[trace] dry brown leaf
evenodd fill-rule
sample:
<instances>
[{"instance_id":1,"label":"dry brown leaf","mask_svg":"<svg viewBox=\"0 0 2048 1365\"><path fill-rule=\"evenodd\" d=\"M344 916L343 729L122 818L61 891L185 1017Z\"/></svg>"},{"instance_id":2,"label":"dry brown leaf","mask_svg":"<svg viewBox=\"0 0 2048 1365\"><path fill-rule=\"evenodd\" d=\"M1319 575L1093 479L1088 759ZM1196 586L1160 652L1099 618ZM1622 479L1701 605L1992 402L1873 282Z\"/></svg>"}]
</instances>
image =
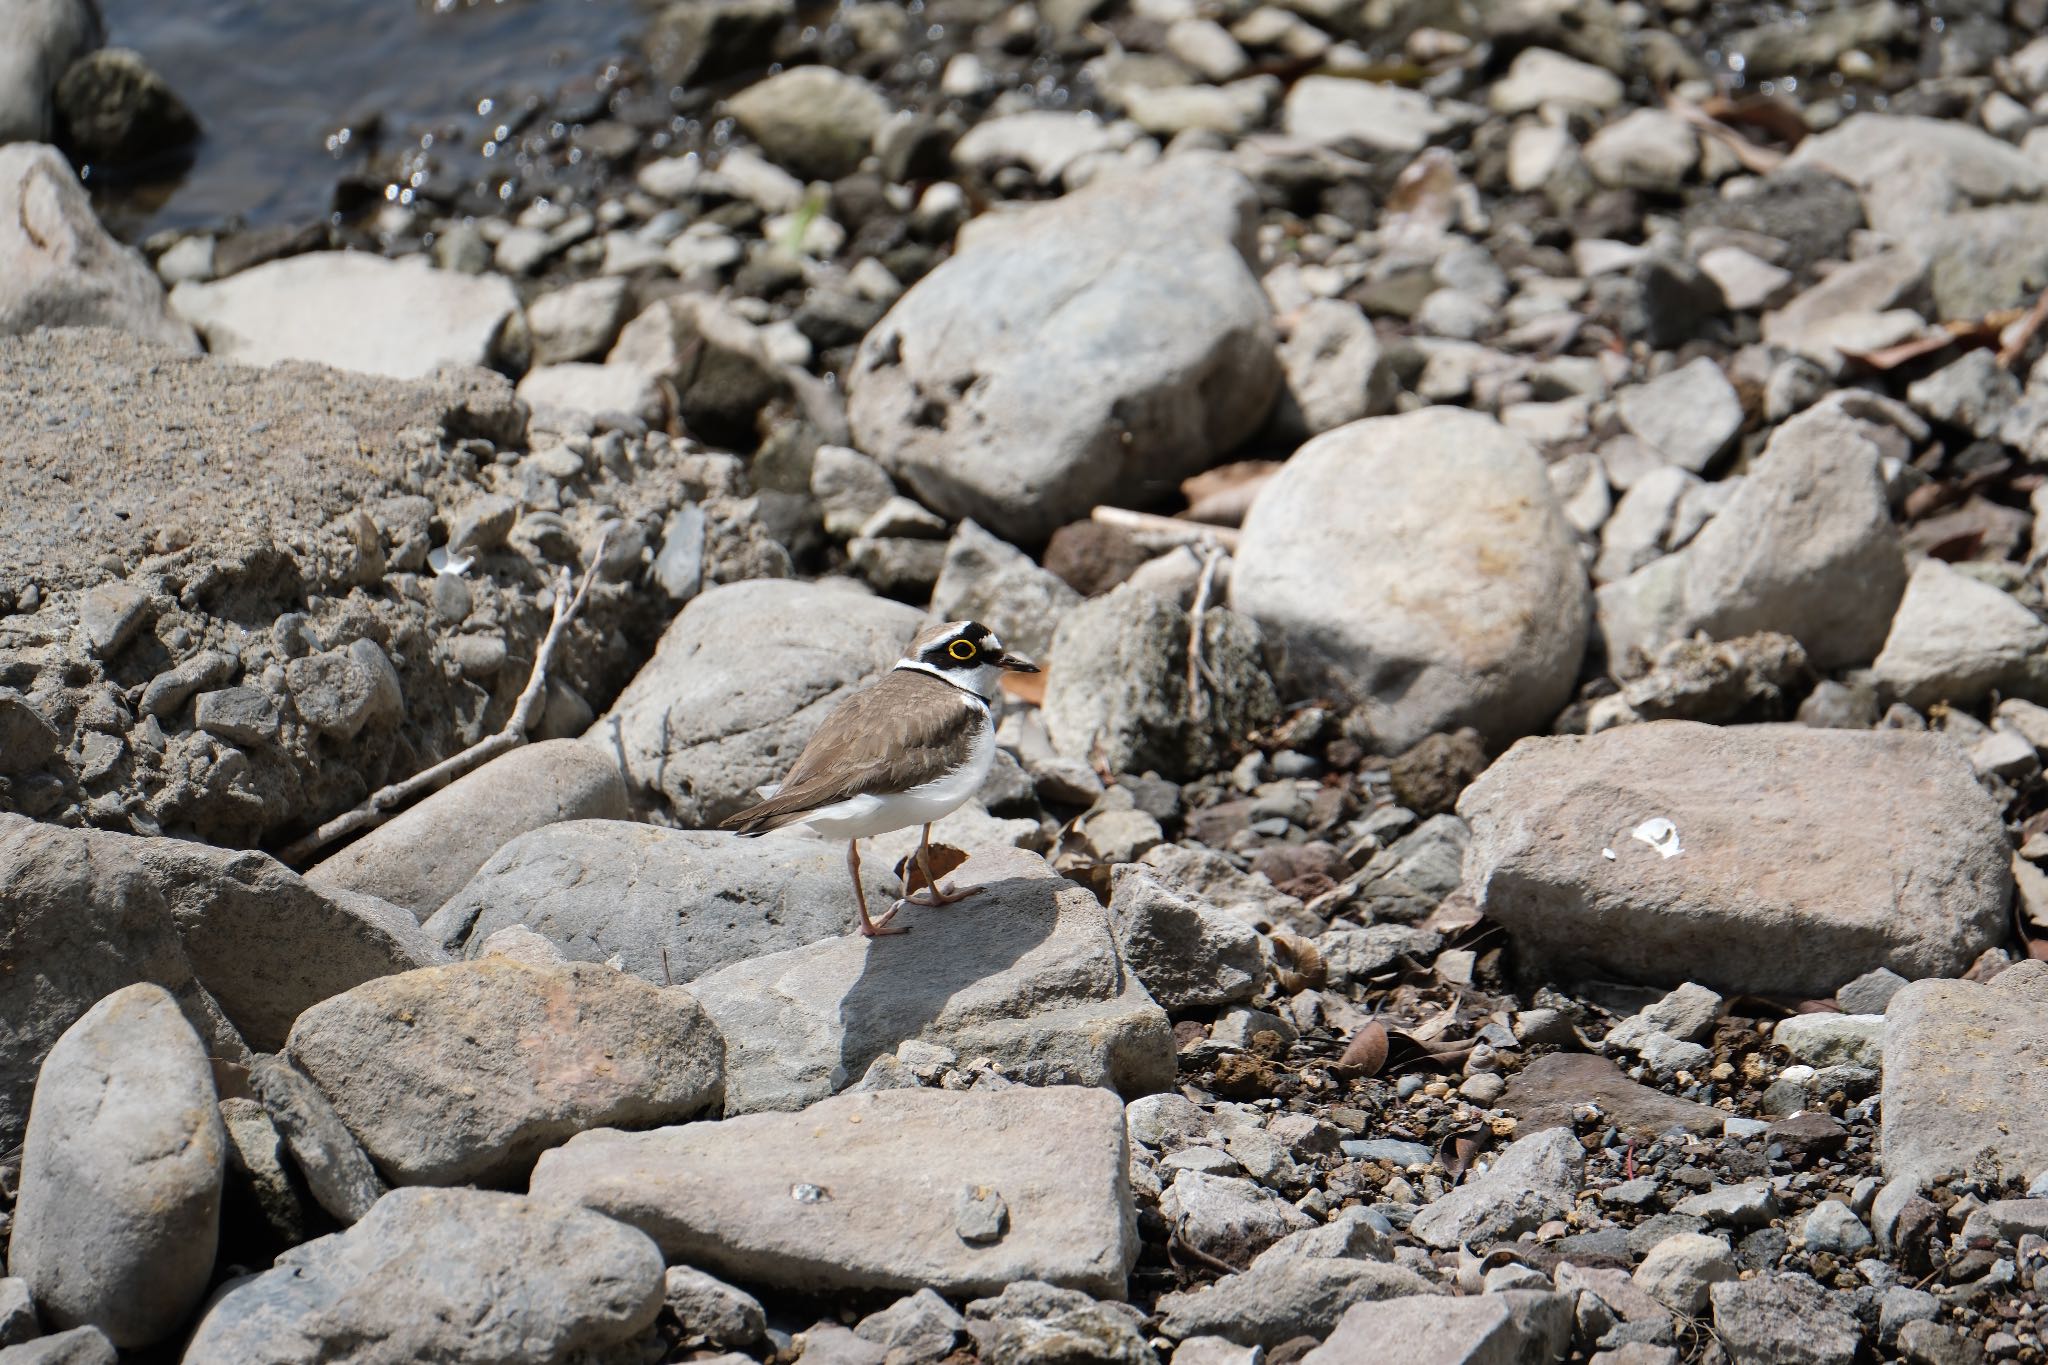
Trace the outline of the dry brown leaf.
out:
<instances>
[{"instance_id":1,"label":"dry brown leaf","mask_svg":"<svg viewBox=\"0 0 2048 1365\"><path fill-rule=\"evenodd\" d=\"M1038 707L1043 705L1048 674L1043 663L1039 672L1034 674L1004 672L1000 678L1002 688L1008 695Z\"/></svg>"},{"instance_id":2,"label":"dry brown leaf","mask_svg":"<svg viewBox=\"0 0 2048 1365\"><path fill-rule=\"evenodd\" d=\"M1454 1131L1446 1135L1437 1147L1437 1159L1456 1184L1486 1147L1491 1137L1490 1129L1483 1125L1475 1125L1464 1129Z\"/></svg>"},{"instance_id":3,"label":"dry brown leaf","mask_svg":"<svg viewBox=\"0 0 2048 1365\"><path fill-rule=\"evenodd\" d=\"M1378 1020L1371 1020L1353 1034L1337 1064L1339 1071L1363 1077L1377 1076L1385 1065L1389 1050L1388 1032Z\"/></svg>"},{"instance_id":4,"label":"dry brown leaf","mask_svg":"<svg viewBox=\"0 0 2048 1365\"><path fill-rule=\"evenodd\" d=\"M1790 102L1774 96L1748 95L1739 97L1717 94L1701 102L1699 108L1709 117L1726 125L1754 127L1771 135L1790 146L1795 146L1809 134L1810 129L1799 108Z\"/></svg>"},{"instance_id":5,"label":"dry brown leaf","mask_svg":"<svg viewBox=\"0 0 2048 1365\"><path fill-rule=\"evenodd\" d=\"M966 861L969 854L956 847L940 843L932 843L929 852L929 861L933 878L941 880ZM895 872L903 882L905 896L913 895L928 885L914 851L896 863Z\"/></svg>"}]
</instances>

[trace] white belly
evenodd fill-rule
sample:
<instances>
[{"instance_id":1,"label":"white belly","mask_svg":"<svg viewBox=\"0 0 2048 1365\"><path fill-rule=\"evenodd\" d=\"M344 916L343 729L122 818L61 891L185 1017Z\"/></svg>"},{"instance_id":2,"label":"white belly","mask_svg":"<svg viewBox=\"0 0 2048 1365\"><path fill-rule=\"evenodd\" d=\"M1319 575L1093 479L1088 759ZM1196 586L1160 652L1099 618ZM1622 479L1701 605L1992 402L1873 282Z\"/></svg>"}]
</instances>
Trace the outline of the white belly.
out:
<instances>
[{"instance_id":1,"label":"white belly","mask_svg":"<svg viewBox=\"0 0 2048 1365\"><path fill-rule=\"evenodd\" d=\"M979 789L992 767L995 751L993 723L981 723L966 762L942 777L900 793L888 795L863 795L817 810L805 822L820 833L832 838L858 839L934 822L958 808Z\"/></svg>"}]
</instances>

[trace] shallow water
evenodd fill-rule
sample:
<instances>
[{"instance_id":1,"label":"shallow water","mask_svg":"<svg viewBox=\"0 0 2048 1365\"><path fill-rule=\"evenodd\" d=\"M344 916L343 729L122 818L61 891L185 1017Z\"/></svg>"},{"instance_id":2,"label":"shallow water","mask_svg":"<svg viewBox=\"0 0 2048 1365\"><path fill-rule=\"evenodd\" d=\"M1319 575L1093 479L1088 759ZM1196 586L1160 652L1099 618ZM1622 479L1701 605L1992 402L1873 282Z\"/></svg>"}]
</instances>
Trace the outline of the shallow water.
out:
<instances>
[{"instance_id":1,"label":"shallow water","mask_svg":"<svg viewBox=\"0 0 2048 1365\"><path fill-rule=\"evenodd\" d=\"M331 211L335 181L378 145L389 151L417 144L420 130L447 126L488 128L487 120L526 98L580 82L587 87L627 45L641 15L631 0L442 0L438 11L431 0L102 0L111 44L138 50L193 109L205 132L188 166L121 183L87 174L109 223L130 239L161 228L310 221ZM473 153L488 136L463 140ZM383 118L364 135L372 114Z\"/></svg>"}]
</instances>

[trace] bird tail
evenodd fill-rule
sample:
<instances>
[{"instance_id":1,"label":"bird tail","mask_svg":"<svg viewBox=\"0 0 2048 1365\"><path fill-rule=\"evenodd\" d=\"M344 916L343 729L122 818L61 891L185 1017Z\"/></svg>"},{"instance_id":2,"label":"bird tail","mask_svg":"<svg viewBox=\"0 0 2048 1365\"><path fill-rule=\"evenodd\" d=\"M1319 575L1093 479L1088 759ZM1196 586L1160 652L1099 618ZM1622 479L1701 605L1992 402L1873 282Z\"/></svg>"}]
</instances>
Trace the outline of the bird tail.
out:
<instances>
[{"instance_id":1,"label":"bird tail","mask_svg":"<svg viewBox=\"0 0 2048 1365\"><path fill-rule=\"evenodd\" d=\"M780 797L775 797L738 812L721 822L720 827L744 837L756 837L791 824L800 822L809 812L809 806L803 802Z\"/></svg>"}]
</instances>

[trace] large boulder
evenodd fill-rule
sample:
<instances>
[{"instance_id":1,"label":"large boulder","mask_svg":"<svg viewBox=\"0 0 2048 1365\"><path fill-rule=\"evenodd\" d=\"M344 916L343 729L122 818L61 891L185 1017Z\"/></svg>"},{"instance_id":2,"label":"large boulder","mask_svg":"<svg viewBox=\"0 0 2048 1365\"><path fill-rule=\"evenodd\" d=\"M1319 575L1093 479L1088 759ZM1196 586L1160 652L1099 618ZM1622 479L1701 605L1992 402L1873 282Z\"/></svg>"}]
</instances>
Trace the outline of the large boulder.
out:
<instances>
[{"instance_id":1,"label":"large boulder","mask_svg":"<svg viewBox=\"0 0 2048 1365\"><path fill-rule=\"evenodd\" d=\"M291 1030L290 1059L324 1091L341 1117L393 1184L505 1184L523 1179L540 1152L592 1127L619 1125L638 1127L684 1120L720 1103L723 1081L723 1042L694 1000L605 966L586 963L528 963L495 953L479 960L422 969L372 981L307 1010Z\"/></svg>"},{"instance_id":2,"label":"large boulder","mask_svg":"<svg viewBox=\"0 0 2048 1365\"><path fill-rule=\"evenodd\" d=\"M673 1261L740 1282L802 1292L931 1288L948 1295L993 1294L1018 1280L1039 1280L1119 1300L1138 1251L1122 1107L1114 1097L1093 1089L1013 1087L995 1091L896 1090L836 1097L794 1114L761 1114L634 1134L599 1129L543 1156L531 1181L534 1198L584 1205L645 1231Z\"/></svg>"},{"instance_id":3,"label":"large boulder","mask_svg":"<svg viewBox=\"0 0 2048 1365\"><path fill-rule=\"evenodd\" d=\"M212 1365L273 1365L280 1361L435 1361L455 1365L557 1365L601 1356L639 1338L654 1322L665 1300L662 1256L645 1235L608 1218L513 1194L465 1189L408 1189L391 1192L353 1228L286 1251L269 1271L238 1282L214 1302L195 1332L183 1358Z\"/></svg>"},{"instance_id":4,"label":"large boulder","mask_svg":"<svg viewBox=\"0 0 2048 1365\"><path fill-rule=\"evenodd\" d=\"M1883 1062L1882 1158L1887 1176L1921 1188L1950 1175L1995 1185L2027 1183L2048 1168L2048 1043L2048 962L2026 961L2004 971L1987 984L1955 980L1923 980L1902 988L1887 1007Z\"/></svg>"},{"instance_id":5,"label":"large boulder","mask_svg":"<svg viewBox=\"0 0 2048 1365\"><path fill-rule=\"evenodd\" d=\"M685 827L709 827L757 800L760 786L779 782L821 722L852 689L893 665L923 622L923 615L908 606L870 595L847 580L751 580L710 589L691 601L667 629L655 654L591 730L589 737L621 752L628 780L656 799Z\"/></svg>"},{"instance_id":6,"label":"large boulder","mask_svg":"<svg viewBox=\"0 0 2048 1365\"><path fill-rule=\"evenodd\" d=\"M1104 180L1049 204L978 224L960 251L914 286L868 334L848 375L850 423L857 443L936 511L974 519L1007 540L1037 541L1101 503L1145 502L1167 493L1258 430L1280 390L1281 372L1267 300L1250 265L1257 196L1249 182L1214 159L1178 156L1147 172Z\"/></svg>"},{"instance_id":7,"label":"large boulder","mask_svg":"<svg viewBox=\"0 0 2048 1365\"><path fill-rule=\"evenodd\" d=\"M1572 529L1563 517L1540 459L1524 439L1476 411L1442 407L1353 423L1318 436L1291 458L1252 505L1229 586L1232 606L1259 622L1284 680L1298 693L1341 696L1360 705L1379 749L1395 754L1436 731L1472 725L1498 744L1545 727L1569 698L1579 673L1588 617L1586 578Z\"/></svg>"},{"instance_id":8,"label":"large boulder","mask_svg":"<svg viewBox=\"0 0 2048 1365\"><path fill-rule=\"evenodd\" d=\"M1010 1077L1032 1083L1108 1086L1132 1096L1170 1087L1175 1071L1167 1016L1120 961L1108 914L1087 890L1058 876L1042 858L1018 849L979 853L953 872L949 885L982 889L957 905L939 909L905 908L898 918L914 932L873 941L852 934L741 962L696 980L690 988L726 1038L727 1113L799 1108L861 1080L871 1064L911 1039L950 1048L963 1059L990 1058Z\"/></svg>"},{"instance_id":9,"label":"large boulder","mask_svg":"<svg viewBox=\"0 0 2048 1365\"><path fill-rule=\"evenodd\" d=\"M101 998L135 982L153 982L174 994L213 1056L235 1061L245 1055L244 1038L261 1048L278 1046L301 1009L367 980L438 960L439 956L405 913L363 898L338 899L314 890L264 854L214 849L191 842L72 830L0 814L0 939L12 970L0 972L0 1017L8 1020L10 1045L0 1051L0 1144L11 1144L21 1133L36 1072L58 1037Z\"/></svg>"},{"instance_id":10,"label":"large boulder","mask_svg":"<svg viewBox=\"0 0 2048 1365\"><path fill-rule=\"evenodd\" d=\"M0 147L0 335L26 333L42 327L110 327L189 352L198 350L192 329L169 313L161 282L139 252L116 241L101 227L82 184L63 156L52 147L26 141ZM0 33L0 106L14 97L6 77L7 54L15 35ZM43 10L43 0L32 0L25 8Z\"/></svg>"},{"instance_id":11,"label":"large boulder","mask_svg":"<svg viewBox=\"0 0 2048 1365\"><path fill-rule=\"evenodd\" d=\"M464 886L496 851L519 835L564 821L626 818L632 813L616 759L595 744L557 739L516 749L465 775L309 870L305 880L313 887L366 893L404 908L423 921Z\"/></svg>"},{"instance_id":12,"label":"large boulder","mask_svg":"<svg viewBox=\"0 0 2048 1365\"><path fill-rule=\"evenodd\" d=\"M1723 991L1779 992L1824 998L1861 973L1883 966L1909 978L1958 974L2005 935L2010 856L1997 805L1979 788L1966 758L1939 735L1898 731L1819 730L1796 726L1719 727L1665 720L1613 729L1594 736L1527 739L1516 745L1468 788L1458 805L1474 832L1465 872L1485 914L1508 930L1522 960L1556 971L1659 984L1695 981Z\"/></svg>"},{"instance_id":13,"label":"large boulder","mask_svg":"<svg viewBox=\"0 0 2048 1365\"><path fill-rule=\"evenodd\" d=\"M173 1333L202 1298L210 1280L218 1235L226 1141L206 1052L167 991L152 984L135 984L113 993L82 1016L48 1053L29 1119L7 1262L10 1272L25 1281L45 1322L55 1329L95 1326L119 1347L151 1346Z\"/></svg>"},{"instance_id":14,"label":"large boulder","mask_svg":"<svg viewBox=\"0 0 2048 1365\"><path fill-rule=\"evenodd\" d=\"M1640 672L1635 655L1650 656L1662 645L1703 631L1717 641L1768 630L1797 638L1815 667L1824 670L1869 663L1881 649L1906 583L1904 556L1889 511L1878 447L1863 424L1834 408L1805 412L1780 426L1722 511L1685 547L1597 590L1597 618L1612 668Z\"/></svg>"},{"instance_id":15,"label":"large boulder","mask_svg":"<svg viewBox=\"0 0 2048 1365\"><path fill-rule=\"evenodd\" d=\"M424 927L430 940L461 956L477 957L492 934L518 924L555 943L569 958L597 962L616 959L627 971L660 985L685 983L719 968L846 932L856 914L844 843L807 837L800 829L749 840L720 831L682 831L625 821L571 821L535 831L509 842ZM885 858L869 856L863 863L863 886L876 906L900 890Z\"/></svg>"},{"instance_id":16,"label":"large boulder","mask_svg":"<svg viewBox=\"0 0 2048 1365\"><path fill-rule=\"evenodd\" d=\"M272 261L215 282L179 284L170 294L171 309L200 332L212 353L260 367L294 359L314 361L334 368L400 378L421 378L442 365L525 366L527 345L524 319L512 282L499 275L471 275L433 268L423 256L392 260L366 252L314 252Z\"/></svg>"}]
</instances>

